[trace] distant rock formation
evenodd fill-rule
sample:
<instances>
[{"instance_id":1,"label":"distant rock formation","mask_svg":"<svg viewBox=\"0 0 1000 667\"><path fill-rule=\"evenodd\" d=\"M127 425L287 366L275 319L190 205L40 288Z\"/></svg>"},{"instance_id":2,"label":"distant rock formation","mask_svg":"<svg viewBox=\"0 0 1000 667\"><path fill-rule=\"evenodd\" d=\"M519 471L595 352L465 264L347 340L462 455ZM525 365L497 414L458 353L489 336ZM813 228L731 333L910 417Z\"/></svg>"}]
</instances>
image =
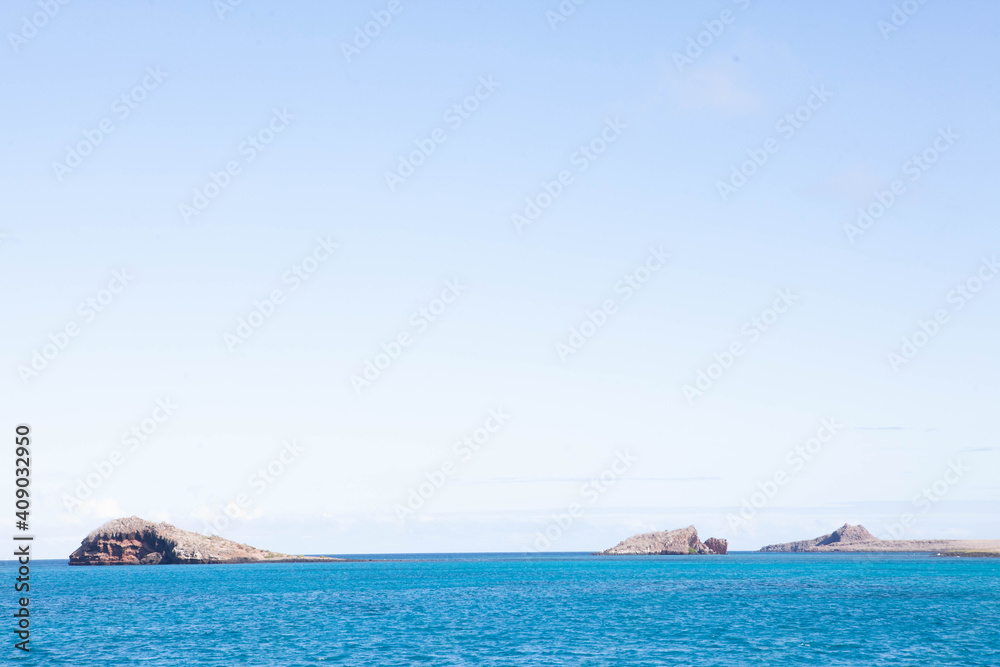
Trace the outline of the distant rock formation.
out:
<instances>
[{"instance_id":1,"label":"distant rock formation","mask_svg":"<svg viewBox=\"0 0 1000 667\"><path fill-rule=\"evenodd\" d=\"M1000 540L883 540L874 536L861 525L845 524L831 533L809 540L770 545L761 548L759 552L873 552L941 552L959 550L1000 551Z\"/></svg>"},{"instance_id":2,"label":"distant rock formation","mask_svg":"<svg viewBox=\"0 0 1000 667\"><path fill-rule=\"evenodd\" d=\"M704 543L714 554L725 555L728 551L728 543L726 539L716 538L712 537L707 539Z\"/></svg>"},{"instance_id":3,"label":"distant rock formation","mask_svg":"<svg viewBox=\"0 0 1000 667\"><path fill-rule=\"evenodd\" d=\"M854 544L863 544L871 546L884 541L871 535L869 531L860 525L854 526L849 524L845 524L831 533L813 539L766 546L760 549L761 552L808 552L826 550L836 550L836 548Z\"/></svg>"},{"instance_id":4,"label":"distant rock formation","mask_svg":"<svg viewBox=\"0 0 1000 667\"><path fill-rule=\"evenodd\" d=\"M699 540L696 528L692 525L686 528L668 531L660 531L642 534L631 537L621 542L613 548L600 552L594 555L684 555L693 554L702 555L723 554L727 553L727 540L710 537L705 544Z\"/></svg>"},{"instance_id":5,"label":"distant rock formation","mask_svg":"<svg viewBox=\"0 0 1000 667\"><path fill-rule=\"evenodd\" d=\"M69 565L145 565L168 564L210 564L338 561L343 559L316 557L312 558L292 556L262 550L215 536L208 537L164 523L155 523L133 516L109 521L89 534L69 557Z\"/></svg>"}]
</instances>

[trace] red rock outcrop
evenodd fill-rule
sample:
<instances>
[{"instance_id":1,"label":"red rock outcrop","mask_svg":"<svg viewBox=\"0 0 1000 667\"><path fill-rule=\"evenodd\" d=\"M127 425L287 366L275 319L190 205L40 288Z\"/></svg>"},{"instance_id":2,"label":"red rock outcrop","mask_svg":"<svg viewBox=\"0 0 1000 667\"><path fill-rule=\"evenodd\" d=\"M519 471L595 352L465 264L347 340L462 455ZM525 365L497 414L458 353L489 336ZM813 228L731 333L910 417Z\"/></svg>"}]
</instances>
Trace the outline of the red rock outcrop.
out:
<instances>
[{"instance_id":1,"label":"red rock outcrop","mask_svg":"<svg viewBox=\"0 0 1000 667\"><path fill-rule=\"evenodd\" d=\"M715 554L724 555L728 553L728 541L725 539L711 537L705 540L704 544Z\"/></svg>"}]
</instances>

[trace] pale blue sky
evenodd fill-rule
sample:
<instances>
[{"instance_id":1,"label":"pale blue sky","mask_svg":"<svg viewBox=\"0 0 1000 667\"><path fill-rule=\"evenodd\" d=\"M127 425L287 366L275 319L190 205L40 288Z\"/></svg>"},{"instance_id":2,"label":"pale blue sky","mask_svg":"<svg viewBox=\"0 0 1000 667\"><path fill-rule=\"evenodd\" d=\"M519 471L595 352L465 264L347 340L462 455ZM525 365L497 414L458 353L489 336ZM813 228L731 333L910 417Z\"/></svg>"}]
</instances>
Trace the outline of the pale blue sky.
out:
<instances>
[{"instance_id":1,"label":"pale blue sky","mask_svg":"<svg viewBox=\"0 0 1000 667\"><path fill-rule=\"evenodd\" d=\"M350 63L340 47L389 3L244 2L220 20L211 1L68 3L29 39L10 40L39 9L33 1L13 0L0 9L2 79L0 269L6 325L0 333L6 375L0 385L7 425L28 421L35 430L36 520L43 556L65 557L85 533L112 515L135 514L195 529L244 490L253 496L253 510L220 534L266 547L301 552L522 550L626 447L639 459L555 544L560 551L604 548L637 531L694 524L740 548L818 535L850 520L881 534L958 458L972 469L908 529L911 536L998 537L997 398L1000 281L989 282L959 311L948 293L1000 250L993 200L998 175L997 5L985 2L927 3L884 39L894 3L586 2L553 30L546 16L559 2L409 2ZM846 427L740 531L725 519L831 415ZM403 526L394 508L500 405L512 418ZM85 322L76 305L98 294L121 268L136 278L37 375L24 383L17 369L69 322ZM745 354L691 406L681 389L734 341L747 342ZM907 190L865 234L850 243L842 228L898 177ZM555 346L609 297L619 308L580 351L562 363ZM275 288L287 298L259 330L232 353L222 338ZM894 372L886 357L940 308L950 319L909 364ZM574 179L534 224L517 234L510 218L564 169ZM716 184L771 137L778 148L747 184L722 202ZM181 407L138 450L125 453L120 436L168 397ZM349 379L403 331L414 341L360 396ZM205 210L185 224L178 209L233 159L241 170ZM61 499L117 448L123 464L72 514ZM447 139L392 193L383 176L437 128ZM791 289L799 301L753 343L740 327L770 306L778 289ZM60 182L52 167L105 118L115 129ZM247 478L280 452L289 437L306 449L258 496ZM282 277L328 235L340 246L298 290ZM615 284L646 261L652 245L672 258L628 301ZM422 333L409 319L456 278L467 289ZM673 58L726 10L731 22L682 73ZM914 183L902 166L948 129L958 137ZM277 108L295 116L251 162L240 143L267 126ZM609 118L626 127L582 172L573 154L600 134ZM814 86L832 93L789 138L775 124L808 100ZM456 128L444 115L491 77L499 86ZM147 78L147 67L165 74L123 120L113 103Z\"/></svg>"}]
</instances>

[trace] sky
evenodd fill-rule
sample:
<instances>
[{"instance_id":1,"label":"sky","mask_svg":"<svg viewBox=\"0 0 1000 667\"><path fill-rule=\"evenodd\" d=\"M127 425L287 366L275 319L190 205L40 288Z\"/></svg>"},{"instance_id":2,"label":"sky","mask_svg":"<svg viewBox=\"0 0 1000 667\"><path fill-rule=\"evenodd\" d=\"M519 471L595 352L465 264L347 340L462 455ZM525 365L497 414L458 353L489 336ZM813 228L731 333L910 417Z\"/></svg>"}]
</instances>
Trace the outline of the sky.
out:
<instances>
[{"instance_id":1,"label":"sky","mask_svg":"<svg viewBox=\"0 0 1000 667\"><path fill-rule=\"evenodd\" d=\"M0 281L5 325L1 330L3 428L32 427L32 526L38 558L64 558L104 520L134 515L289 553L589 551L607 548L635 533L696 525L702 537L725 537L736 550L822 535L845 523L861 523L879 537L1000 538L1000 446L997 435L1000 228L996 224L998 7L995 3L587 2L300 2L205 0L115 3L12 0L0 7L0 69L5 91L0 113ZM13 497L14 471L6 468L3 496Z\"/></svg>"}]
</instances>

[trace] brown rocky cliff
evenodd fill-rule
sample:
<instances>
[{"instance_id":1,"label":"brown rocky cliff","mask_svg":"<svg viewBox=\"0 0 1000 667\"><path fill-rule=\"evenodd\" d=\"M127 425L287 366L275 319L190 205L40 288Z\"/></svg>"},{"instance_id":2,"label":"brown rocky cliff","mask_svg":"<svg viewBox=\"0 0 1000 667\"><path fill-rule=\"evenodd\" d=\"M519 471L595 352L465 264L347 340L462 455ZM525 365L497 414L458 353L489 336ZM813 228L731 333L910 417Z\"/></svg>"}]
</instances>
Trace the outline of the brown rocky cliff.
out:
<instances>
[{"instance_id":1,"label":"brown rocky cliff","mask_svg":"<svg viewBox=\"0 0 1000 667\"><path fill-rule=\"evenodd\" d=\"M725 554L727 547L726 541L715 538L709 538L708 542L712 542L723 549L718 551L699 540L696 528L692 525L682 529L645 533L628 538L617 545L595 555L679 555L696 554L700 555Z\"/></svg>"},{"instance_id":2,"label":"brown rocky cliff","mask_svg":"<svg viewBox=\"0 0 1000 667\"><path fill-rule=\"evenodd\" d=\"M166 523L154 523L134 516L109 521L92 532L83 540L81 546L69 556L69 565L123 565L188 564L329 561L340 559L294 557L259 549L215 536L210 537L181 529Z\"/></svg>"},{"instance_id":3,"label":"brown rocky cliff","mask_svg":"<svg viewBox=\"0 0 1000 667\"><path fill-rule=\"evenodd\" d=\"M704 544L715 554L724 555L728 553L728 541L725 539L711 537L705 540Z\"/></svg>"}]
</instances>

